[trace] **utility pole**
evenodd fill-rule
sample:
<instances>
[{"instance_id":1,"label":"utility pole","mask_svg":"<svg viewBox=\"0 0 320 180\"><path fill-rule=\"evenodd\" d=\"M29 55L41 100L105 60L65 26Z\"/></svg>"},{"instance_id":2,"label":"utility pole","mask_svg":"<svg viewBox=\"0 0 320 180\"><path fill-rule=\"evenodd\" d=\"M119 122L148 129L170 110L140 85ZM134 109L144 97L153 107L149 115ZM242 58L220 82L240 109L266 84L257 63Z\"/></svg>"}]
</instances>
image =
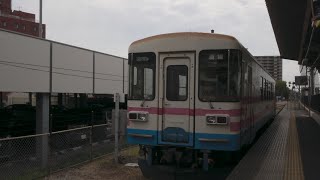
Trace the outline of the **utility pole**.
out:
<instances>
[{"instance_id":1,"label":"utility pole","mask_svg":"<svg viewBox=\"0 0 320 180\"><path fill-rule=\"evenodd\" d=\"M115 117L114 115L115 119L114 121L115 125L115 153L114 151L115 155L115 163L118 164L118 160L119 144L119 109L120 97L119 93L116 93L115 96Z\"/></svg>"},{"instance_id":2,"label":"utility pole","mask_svg":"<svg viewBox=\"0 0 320 180\"><path fill-rule=\"evenodd\" d=\"M43 35L42 30L42 0L39 0L39 37L42 38L42 33Z\"/></svg>"}]
</instances>

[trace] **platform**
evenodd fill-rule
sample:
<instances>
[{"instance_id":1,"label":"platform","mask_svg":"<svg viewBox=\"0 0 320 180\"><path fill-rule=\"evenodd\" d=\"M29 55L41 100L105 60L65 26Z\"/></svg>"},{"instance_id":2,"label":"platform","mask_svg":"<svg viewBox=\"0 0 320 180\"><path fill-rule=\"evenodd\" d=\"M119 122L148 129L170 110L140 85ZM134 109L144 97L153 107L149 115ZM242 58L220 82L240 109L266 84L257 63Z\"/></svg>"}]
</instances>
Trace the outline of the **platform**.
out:
<instances>
[{"instance_id":1,"label":"platform","mask_svg":"<svg viewBox=\"0 0 320 180\"><path fill-rule=\"evenodd\" d=\"M309 113L296 103L289 103L277 116L273 123L270 126L250 149L246 155L241 160L228 177L227 180L240 179L255 179L259 180L266 179L286 179L290 180L315 179L319 179L320 166L318 165L320 161L320 125L313 119L309 117Z\"/></svg>"}]
</instances>

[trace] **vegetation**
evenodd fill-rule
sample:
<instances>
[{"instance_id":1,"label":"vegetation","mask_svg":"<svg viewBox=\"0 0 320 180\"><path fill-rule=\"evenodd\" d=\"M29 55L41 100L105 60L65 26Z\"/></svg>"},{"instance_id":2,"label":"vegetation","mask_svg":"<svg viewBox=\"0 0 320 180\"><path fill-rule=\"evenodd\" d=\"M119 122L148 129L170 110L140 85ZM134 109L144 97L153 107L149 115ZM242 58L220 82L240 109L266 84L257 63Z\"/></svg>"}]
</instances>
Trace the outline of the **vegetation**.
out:
<instances>
[{"instance_id":1,"label":"vegetation","mask_svg":"<svg viewBox=\"0 0 320 180\"><path fill-rule=\"evenodd\" d=\"M278 80L280 81L276 81L275 90L276 96L281 96L286 98L287 100L288 98L290 89L289 91L289 89L286 84L286 81L282 81Z\"/></svg>"}]
</instances>

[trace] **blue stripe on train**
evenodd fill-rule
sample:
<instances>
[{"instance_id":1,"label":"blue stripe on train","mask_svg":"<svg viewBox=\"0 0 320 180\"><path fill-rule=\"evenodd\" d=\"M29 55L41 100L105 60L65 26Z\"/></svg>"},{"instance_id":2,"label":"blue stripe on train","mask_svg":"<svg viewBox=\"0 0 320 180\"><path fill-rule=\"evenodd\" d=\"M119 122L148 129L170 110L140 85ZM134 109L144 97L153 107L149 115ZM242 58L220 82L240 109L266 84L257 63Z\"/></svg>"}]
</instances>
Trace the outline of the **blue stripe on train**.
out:
<instances>
[{"instance_id":1,"label":"blue stripe on train","mask_svg":"<svg viewBox=\"0 0 320 180\"><path fill-rule=\"evenodd\" d=\"M157 131L153 130L149 130L133 129L127 129L127 142L130 144L136 144L151 145L156 146L157 144ZM141 135L141 137L137 136L135 135ZM148 137L142 137L144 136L150 136Z\"/></svg>"},{"instance_id":2,"label":"blue stripe on train","mask_svg":"<svg viewBox=\"0 0 320 180\"><path fill-rule=\"evenodd\" d=\"M215 134L199 133L195 133L195 149L210 150L216 150L231 151L235 151L240 150L240 134Z\"/></svg>"},{"instance_id":3,"label":"blue stripe on train","mask_svg":"<svg viewBox=\"0 0 320 180\"><path fill-rule=\"evenodd\" d=\"M195 133L195 142L194 147L195 149L210 150L236 151L240 149L240 135L238 134L215 134L199 133ZM127 140L129 144L139 144L155 146L160 145L170 145L183 146L183 144L179 143L169 143L161 142L161 144L158 144L157 137L157 131L153 130L130 129L127 129ZM185 146L191 145L191 141L190 144L185 144ZM200 139L204 140L206 141L200 141ZM142 136L137 136L137 135L141 135Z\"/></svg>"}]
</instances>

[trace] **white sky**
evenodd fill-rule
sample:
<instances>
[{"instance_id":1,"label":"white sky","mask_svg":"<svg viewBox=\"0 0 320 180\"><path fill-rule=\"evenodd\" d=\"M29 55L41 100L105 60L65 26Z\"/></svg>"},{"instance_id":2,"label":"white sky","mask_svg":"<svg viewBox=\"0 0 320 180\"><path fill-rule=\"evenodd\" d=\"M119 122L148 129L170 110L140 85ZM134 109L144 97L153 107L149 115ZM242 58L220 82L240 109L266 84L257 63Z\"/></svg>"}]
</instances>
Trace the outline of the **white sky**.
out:
<instances>
[{"instance_id":1,"label":"white sky","mask_svg":"<svg viewBox=\"0 0 320 180\"><path fill-rule=\"evenodd\" d=\"M61 42L119 56L126 57L128 48L131 42L145 37L162 33L185 31L208 32L212 29L217 33L232 35L238 39L254 56L269 55L279 55L279 52L267 10L264 0L203 0L199 1L195 0L43 0L43 22L47 27L47 39ZM288 81L294 81L294 76L299 75L299 68L296 61L283 60L283 80ZM39 0L13 0L13 9L17 9L38 14L38 6Z\"/></svg>"}]
</instances>

